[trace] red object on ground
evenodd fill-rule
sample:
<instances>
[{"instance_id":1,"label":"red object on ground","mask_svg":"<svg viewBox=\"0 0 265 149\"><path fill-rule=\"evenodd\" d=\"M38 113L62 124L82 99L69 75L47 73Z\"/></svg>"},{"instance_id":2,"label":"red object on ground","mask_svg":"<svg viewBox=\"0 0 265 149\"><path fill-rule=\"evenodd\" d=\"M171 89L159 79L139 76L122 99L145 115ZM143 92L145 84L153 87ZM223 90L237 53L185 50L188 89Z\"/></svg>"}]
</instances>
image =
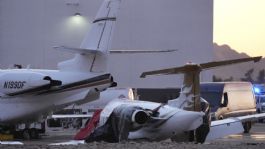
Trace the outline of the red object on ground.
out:
<instances>
[{"instance_id":1,"label":"red object on ground","mask_svg":"<svg viewBox=\"0 0 265 149\"><path fill-rule=\"evenodd\" d=\"M85 127L85 128L80 129L80 131L75 135L74 140L83 140L93 132L93 131L96 127L98 123L100 118L100 114L102 110L103 109L98 109L100 110L96 110L93 115L89 122L88 123Z\"/></svg>"}]
</instances>

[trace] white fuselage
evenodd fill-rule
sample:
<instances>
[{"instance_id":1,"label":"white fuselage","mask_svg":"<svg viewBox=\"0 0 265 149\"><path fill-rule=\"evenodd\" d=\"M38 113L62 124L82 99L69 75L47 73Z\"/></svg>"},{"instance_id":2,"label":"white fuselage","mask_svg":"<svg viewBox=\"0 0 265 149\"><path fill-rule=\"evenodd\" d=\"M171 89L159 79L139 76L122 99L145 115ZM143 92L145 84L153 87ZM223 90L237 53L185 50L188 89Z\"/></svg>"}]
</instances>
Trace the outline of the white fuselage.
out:
<instances>
[{"instance_id":1,"label":"white fuselage","mask_svg":"<svg viewBox=\"0 0 265 149\"><path fill-rule=\"evenodd\" d=\"M59 49L75 53L75 57L66 61L61 62L57 65L59 70L32 70L24 69L4 70L0 70L0 123L15 123L34 119L34 118L57 108L61 108L77 102L84 103L82 100L89 101L94 100L92 93L97 93L109 87L117 85L113 84L113 80L110 74L102 73L93 73L96 72L107 72L108 52L111 46L112 35L115 25L117 12L118 12L121 0L105 0L101 6L92 24L90 30L85 37L79 48L71 48L63 46Z\"/></svg>"},{"instance_id":2,"label":"white fuselage","mask_svg":"<svg viewBox=\"0 0 265 149\"><path fill-rule=\"evenodd\" d=\"M83 88L81 87L65 91L39 95L31 94L20 95L14 96L5 96L5 93L15 92L17 90L22 92L24 87L34 87L32 84L28 85L29 79L21 77L24 74L29 74L33 75L37 74L41 74L44 76L48 76L54 80L60 80L63 85L84 80L98 76L103 74L96 73L80 72L71 72L55 70L39 70L17 69L11 69L9 70L0 70L0 80L1 84L0 89L1 93L0 102L0 124L11 123L26 122L35 120L41 116L49 113L53 110L60 109L78 101L84 100L91 101L95 99L86 99L87 93L96 93L95 88L99 88L104 89L110 86L107 84L101 84ZM15 84L9 87L5 86L5 82L25 82L24 83L23 87L17 85L15 88ZM41 83L40 86L44 82L41 82L37 79L33 80L35 86L39 85L35 83Z\"/></svg>"},{"instance_id":3,"label":"white fuselage","mask_svg":"<svg viewBox=\"0 0 265 149\"><path fill-rule=\"evenodd\" d=\"M129 139L140 139L157 140L161 140L169 138L177 134L185 132L185 131L194 130L200 126L203 122L203 119L204 113L200 112L187 111L174 107L168 105L164 105L158 110L159 114L159 116L151 120L145 124L144 125L144 126L139 129L135 131L130 131L128 138ZM113 101L106 106L101 113L101 115L99 124L100 126L104 124L107 120L113 110L117 107L121 105L125 105L136 106L146 109L152 110L157 108L158 107L162 104L153 102L130 100L120 99L115 100L117 101Z\"/></svg>"}]
</instances>

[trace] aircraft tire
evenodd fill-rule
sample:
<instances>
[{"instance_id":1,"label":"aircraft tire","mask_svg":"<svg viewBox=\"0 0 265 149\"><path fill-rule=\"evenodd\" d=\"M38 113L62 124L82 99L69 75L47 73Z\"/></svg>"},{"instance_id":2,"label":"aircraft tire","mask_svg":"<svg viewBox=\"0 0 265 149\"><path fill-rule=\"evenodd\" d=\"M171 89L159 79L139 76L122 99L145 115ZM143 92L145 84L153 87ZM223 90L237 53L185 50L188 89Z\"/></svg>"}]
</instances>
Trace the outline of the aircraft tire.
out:
<instances>
[{"instance_id":1,"label":"aircraft tire","mask_svg":"<svg viewBox=\"0 0 265 149\"><path fill-rule=\"evenodd\" d=\"M207 136L210 130L210 126L207 124L203 124L198 128L196 130L196 142L199 143L204 143Z\"/></svg>"},{"instance_id":2,"label":"aircraft tire","mask_svg":"<svg viewBox=\"0 0 265 149\"><path fill-rule=\"evenodd\" d=\"M218 119L221 120L223 120L223 116L221 114Z\"/></svg>"},{"instance_id":3,"label":"aircraft tire","mask_svg":"<svg viewBox=\"0 0 265 149\"><path fill-rule=\"evenodd\" d=\"M171 137L171 141L174 142L190 142L194 141L194 131L187 131L189 132L185 132L178 134L177 134Z\"/></svg>"}]
</instances>

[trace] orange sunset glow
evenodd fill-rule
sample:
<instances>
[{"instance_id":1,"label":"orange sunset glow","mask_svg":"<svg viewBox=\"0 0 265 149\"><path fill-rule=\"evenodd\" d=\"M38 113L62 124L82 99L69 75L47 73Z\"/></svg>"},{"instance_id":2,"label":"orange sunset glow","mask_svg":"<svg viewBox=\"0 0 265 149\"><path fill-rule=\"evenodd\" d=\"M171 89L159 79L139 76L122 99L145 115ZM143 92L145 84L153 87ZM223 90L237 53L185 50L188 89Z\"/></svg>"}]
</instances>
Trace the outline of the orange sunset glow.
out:
<instances>
[{"instance_id":1,"label":"orange sunset glow","mask_svg":"<svg viewBox=\"0 0 265 149\"><path fill-rule=\"evenodd\" d=\"M219 45L223 44L227 44L233 49L237 50L238 52L242 52L246 53L251 56L256 56L260 55L265 56L265 0L214 0L214 42L218 43Z\"/></svg>"}]
</instances>

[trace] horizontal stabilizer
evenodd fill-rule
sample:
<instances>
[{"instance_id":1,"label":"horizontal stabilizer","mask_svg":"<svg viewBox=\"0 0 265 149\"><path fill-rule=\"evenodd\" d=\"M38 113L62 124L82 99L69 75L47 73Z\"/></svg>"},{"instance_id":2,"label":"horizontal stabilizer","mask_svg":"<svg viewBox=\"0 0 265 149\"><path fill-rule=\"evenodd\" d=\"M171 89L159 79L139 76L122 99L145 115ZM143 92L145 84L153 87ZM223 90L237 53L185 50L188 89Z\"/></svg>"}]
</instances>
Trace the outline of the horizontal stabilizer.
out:
<instances>
[{"instance_id":1,"label":"horizontal stabilizer","mask_svg":"<svg viewBox=\"0 0 265 149\"><path fill-rule=\"evenodd\" d=\"M226 60L224 61L212 62L200 64L200 67L203 69L207 69L216 67L228 65L240 63L251 61L255 62L255 63L261 60L262 58L262 56L260 56L258 57L242 58L242 59Z\"/></svg>"},{"instance_id":2,"label":"horizontal stabilizer","mask_svg":"<svg viewBox=\"0 0 265 149\"><path fill-rule=\"evenodd\" d=\"M126 53L130 54L133 53L131 54L144 53L159 53L170 52L174 52L178 50L174 49L167 49L165 50L110 50L110 53L116 53L121 54Z\"/></svg>"},{"instance_id":3,"label":"horizontal stabilizer","mask_svg":"<svg viewBox=\"0 0 265 149\"><path fill-rule=\"evenodd\" d=\"M64 46L54 46L56 47L52 47L57 50L70 52L72 53L87 54L91 54L102 53L101 51L94 49L77 48ZM117 53L119 54L130 53L128 54L133 53L161 53L174 52L178 50L175 49L168 49L164 50L110 50L110 53L115 53L113 54Z\"/></svg>"},{"instance_id":4,"label":"horizontal stabilizer","mask_svg":"<svg viewBox=\"0 0 265 149\"><path fill-rule=\"evenodd\" d=\"M52 47L57 50L65 51L73 53L78 53L83 55L90 54L94 54L101 53L101 51L94 49L77 48L70 47L64 46L54 46L56 47Z\"/></svg>"},{"instance_id":5,"label":"horizontal stabilizer","mask_svg":"<svg viewBox=\"0 0 265 149\"><path fill-rule=\"evenodd\" d=\"M143 78L147 76L148 75L165 75L174 74L190 72L195 71L199 71L212 68L228 65L240 63L251 61L257 62L263 57L252 57L250 58L246 58L230 60L221 61L213 62L198 64L190 63L192 64L187 64L183 66L179 67L175 67L171 68L158 70L152 71L143 72L140 77Z\"/></svg>"}]
</instances>

